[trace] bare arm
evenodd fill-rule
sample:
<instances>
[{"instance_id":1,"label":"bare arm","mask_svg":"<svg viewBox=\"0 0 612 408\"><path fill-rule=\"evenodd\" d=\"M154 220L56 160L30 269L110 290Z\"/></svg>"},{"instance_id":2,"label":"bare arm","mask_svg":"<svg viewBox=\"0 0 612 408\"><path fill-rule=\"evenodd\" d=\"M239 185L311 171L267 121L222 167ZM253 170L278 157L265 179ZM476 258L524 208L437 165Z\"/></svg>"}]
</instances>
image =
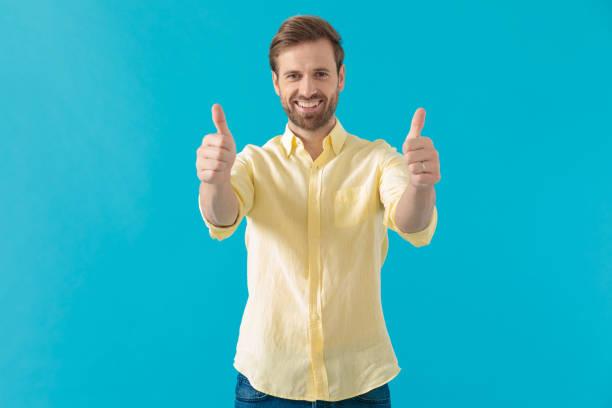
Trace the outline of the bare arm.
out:
<instances>
[{"instance_id":1,"label":"bare arm","mask_svg":"<svg viewBox=\"0 0 612 408\"><path fill-rule=\"evenodd\" d=\"M433 214L433 208L435 205L436 195L434 187L423 189L417 189L412 186L408 186L401 198L396 209L395 222L399 229L403 232L409 233L421 231L428 226Z\"/></svg>"},{"instance_id":2,"label":"bare arm","mask_svg":"<svg viewBox=\"0 0 612 408\"><path fill-rule=\"evenodd\" d=\"M218 133L205 135L200 146L196 152L196 163L197 175L201 182L199 188L199 205L202 210L204 218L214 225L220 227L233 225L237 220L239 213L239 203L231 184L231 170L236 157L236 147L235 142L227 124L224 112L219 104L214 104L212 110L212 118Z\"/></svg>"},{"instance_id":3,"label":"bare arm","mask_svg":"<svg viewBox=\"0 0 612 408\"><path fill-rule=\"evenodd\" d=\"M236 221L238 216L238 201L230 183L216 184L209 184L201 181L199 189L199 195L200 205L204 213L205 218L214 225L220 227L233 225Z\"/></svg>"},{"instance_id":4,"label":"bare arm","mask_svg":"<svg viewBox=\"0 0 612 408\"><path fill-rule=\"evenodd\" d=\"M417 232L426 228L432 218L434 207L436 203L436 193L434 185L441 180L439 155L433 144L431 138L421 135L421 131L424 125L425 111L422 107L415 112L412 121L410 131L402 147L404 157L410 172L410 183L403 194L396 210L396 225L404 232Z\"/></svg>"}]
</instances>

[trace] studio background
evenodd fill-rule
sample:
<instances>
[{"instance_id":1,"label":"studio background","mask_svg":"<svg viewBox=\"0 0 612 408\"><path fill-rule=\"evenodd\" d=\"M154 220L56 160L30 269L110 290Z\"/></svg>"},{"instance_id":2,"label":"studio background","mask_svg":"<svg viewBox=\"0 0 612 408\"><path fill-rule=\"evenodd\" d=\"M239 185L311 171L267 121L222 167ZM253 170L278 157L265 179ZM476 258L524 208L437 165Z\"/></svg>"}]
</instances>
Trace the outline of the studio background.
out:
<instances>
[{"instance_id":1,"label":"studio background","mask_svg":"<svg viewBox=\"0 0 612 408\"><path fill-rule=\"evenodd\" d=\"M416 107L428 110L423 135L431 137L440 154L442 179L436 187L439 224L430 246L416 249L390 231L390 250L382 272L384 316L402 371L390 384L394 407L572 407L611 408L612 404L612 168L612 8L609 1L447 1L390 3L310 2L227 3L207 1L0 1L0 407L230 407L233 403L236 373L232 365L240 321L247 296L244 222L232 237L222 242L211 240L198 212L195 152L205 134L214 131L210 111L212 103L222 103L239 152L247 143L260 145L282 132L287 119L273 90L267 56L270 41L283 19L296 14L316 14L330 21L344 39L347 82L336 112L348 132L370 140L383 138L400 151Z\"/></svg>"}]
</instances>

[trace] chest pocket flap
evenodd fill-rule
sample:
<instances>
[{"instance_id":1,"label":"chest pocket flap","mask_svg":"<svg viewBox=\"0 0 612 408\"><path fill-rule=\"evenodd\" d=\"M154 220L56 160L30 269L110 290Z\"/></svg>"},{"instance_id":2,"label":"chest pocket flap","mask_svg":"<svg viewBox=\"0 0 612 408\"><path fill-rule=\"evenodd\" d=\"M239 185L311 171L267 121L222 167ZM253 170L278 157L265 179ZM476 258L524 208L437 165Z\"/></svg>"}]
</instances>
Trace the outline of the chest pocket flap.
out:
<instances>
[{"instance_id":1,"label":"chest pocket flap","mask_svg":"<svg viewBox=\"0 0 612 408\"><path fill-rule=\"evenodd\" d=\"M334 225L337 227L347 227L359 224L365 220L374 210L374 204L373 197L369 190L367 185L363 185L336 190L334 201Z\"/></svg>"}]
</instances>

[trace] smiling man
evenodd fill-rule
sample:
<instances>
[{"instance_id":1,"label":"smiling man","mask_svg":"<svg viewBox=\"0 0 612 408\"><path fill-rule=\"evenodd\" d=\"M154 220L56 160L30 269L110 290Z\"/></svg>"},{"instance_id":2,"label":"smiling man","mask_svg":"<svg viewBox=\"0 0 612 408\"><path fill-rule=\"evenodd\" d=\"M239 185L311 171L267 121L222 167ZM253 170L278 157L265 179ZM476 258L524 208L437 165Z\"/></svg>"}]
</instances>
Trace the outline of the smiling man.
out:
<instances>
[{"instance_id":1,"label":"smiling man","mask_svg":"<svg viewBox=\"0 0 612 408\"><path fill-rule=\"evenodd\" d=\"M271 58L272 78L275 90L289 119L288 123L290 130L300 138L313 160L317 158L323 149L322 140L336 124L335 112L339 95L344 86L344 63L338 68L334 58L335 54L331 43L326 37L308 42L301 42L297 46L289 47L281 40L274 44ZM284 67L280 73L279 66ZM283 47L285 52L279 52Z\"/></svg>"},{"instance_id":2,"label":"smiling man","mask_svg":"<svg viewBox=\"0 0 612 408\"><path fill-rule=\"evenodd\" d=\"M262 146L247 144L239 154L221 105L213 104L212 119L217 132L206 135L196 153L196 168L200 184L198 201L201 214L212 238L222 240L231 236L246 216L247 277L248 297L241 323L234 364L238 372L235 393L235 407L295 407L307 405L349 407L372 406L391 407L389 383L400 370L386 327L381 304L381 272L388 250L388 228L416 247L429 245L437 225L434 184L440 181L439 157L431 139L421 134L425 117L424 108L416 109L400 153L383 139L367 140L346 131L334 113L345 83L344 53L338 33L328 22L316 16L295 16L282 23L270 46L269 58L274 88L288 117L284 132L270 139ZM409 264L397 273L412 273Z\"/></svg>"}]
</instances>

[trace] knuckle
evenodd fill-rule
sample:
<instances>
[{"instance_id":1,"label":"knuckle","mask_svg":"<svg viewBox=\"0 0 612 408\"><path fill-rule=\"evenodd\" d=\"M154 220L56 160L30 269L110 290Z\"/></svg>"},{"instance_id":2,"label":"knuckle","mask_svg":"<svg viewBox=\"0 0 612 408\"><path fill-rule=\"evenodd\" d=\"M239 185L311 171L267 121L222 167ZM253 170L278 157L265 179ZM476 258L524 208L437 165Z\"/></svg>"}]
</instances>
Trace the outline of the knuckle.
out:
<instances>
[{"instance_id":1,"label":"knuckle","mask_svg":"<svg viewBox=\"0 0 612 408\"><path fill-rule=\"evenodd\" d=\"M208 144L212 145L216 144L217 141L218 143L219 138L219 134L215 133L210 133L205 136L205 143Z\"/></svg>"}]
</instances>

